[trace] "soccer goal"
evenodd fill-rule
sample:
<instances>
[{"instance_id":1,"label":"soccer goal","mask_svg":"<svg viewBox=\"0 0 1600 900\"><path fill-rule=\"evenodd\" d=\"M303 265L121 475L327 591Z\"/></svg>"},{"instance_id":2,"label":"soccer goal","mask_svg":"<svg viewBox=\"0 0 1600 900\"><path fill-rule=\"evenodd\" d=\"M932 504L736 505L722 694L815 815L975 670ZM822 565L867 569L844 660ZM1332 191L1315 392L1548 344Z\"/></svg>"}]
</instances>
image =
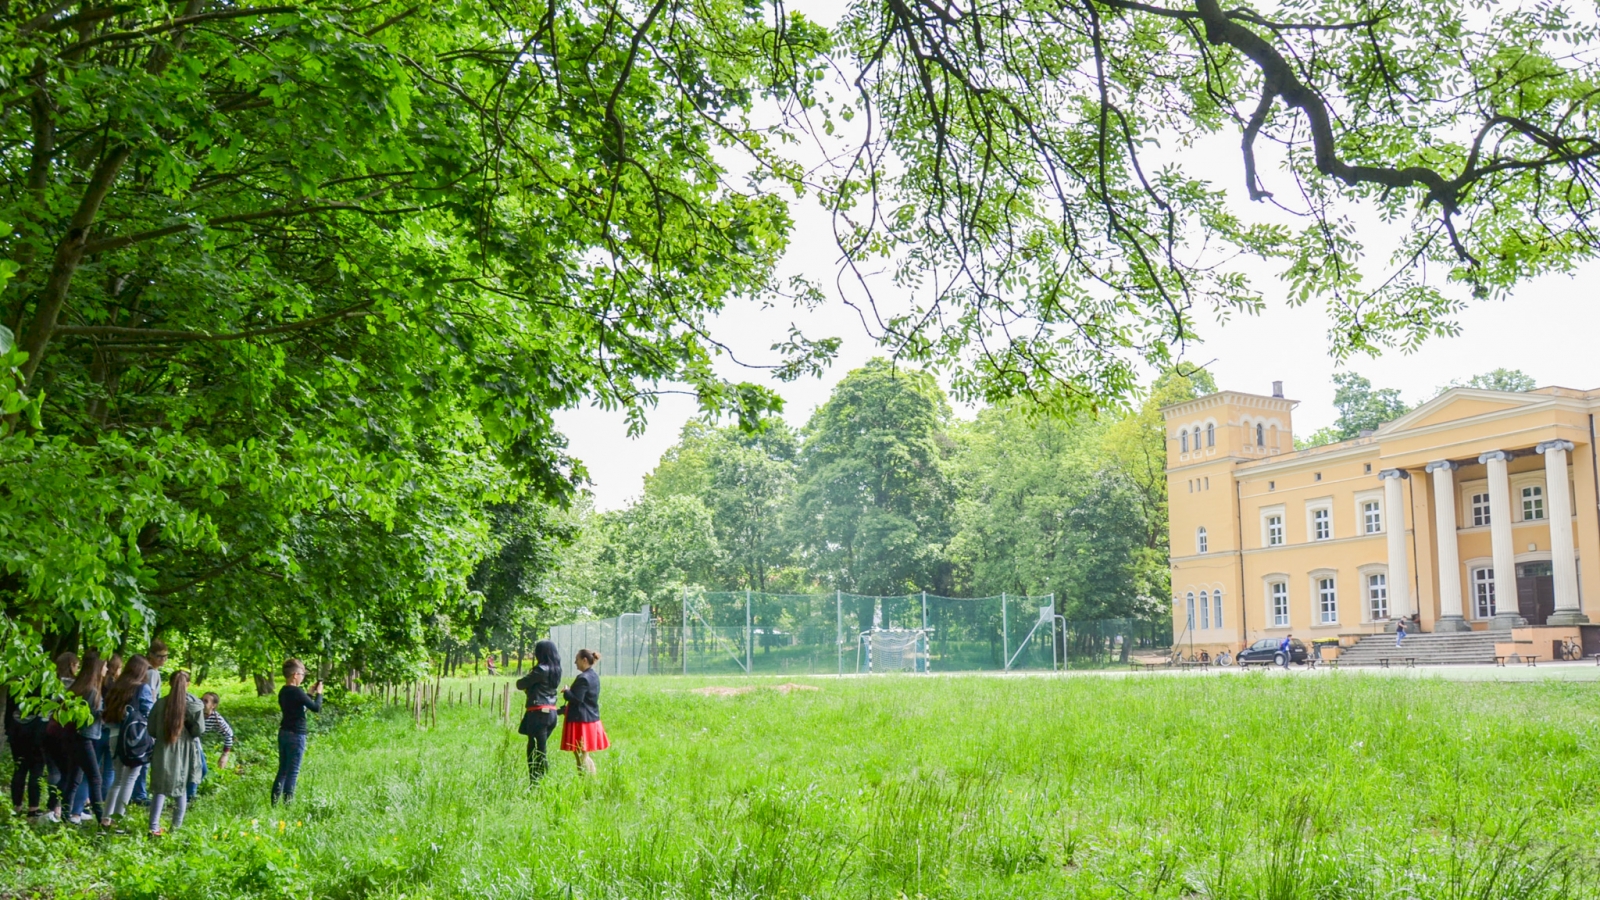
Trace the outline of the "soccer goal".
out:
<instances>
[{"instance_id":1,"label":"soccer goal","mask_svg":"<svg viewBox=\"0 0 1600 900\"><path fill-rule=\"evenodd\" d=\"M924 673L928 672L928 652L927 631L920 629L875 629L859 634L857 673L876 674L900 672Z\"/></svg>"}]
</instances>

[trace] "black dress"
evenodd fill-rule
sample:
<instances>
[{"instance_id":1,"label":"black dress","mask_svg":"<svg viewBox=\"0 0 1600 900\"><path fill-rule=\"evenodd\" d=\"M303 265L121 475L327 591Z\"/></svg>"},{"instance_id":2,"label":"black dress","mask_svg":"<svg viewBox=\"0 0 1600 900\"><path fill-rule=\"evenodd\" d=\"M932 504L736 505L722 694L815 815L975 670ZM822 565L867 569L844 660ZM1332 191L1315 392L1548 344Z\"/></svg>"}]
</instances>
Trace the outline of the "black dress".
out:
<instances>
[{"instance_id":1,"label":"black dress","mask_svg":"<svg viewBox=\"0 0 1600 900\"><path fill-rule=\"evenodd\" d=\"M559 677L549 666L539 665L518 681L515 686L525 692L526 700L524 714L519 725L519 733L528 736L527 757L530 779L535 783L544 775L547 768L547 740L555 730L558 720L556 706L559 689Z\"/></svg>"}]
</instances>

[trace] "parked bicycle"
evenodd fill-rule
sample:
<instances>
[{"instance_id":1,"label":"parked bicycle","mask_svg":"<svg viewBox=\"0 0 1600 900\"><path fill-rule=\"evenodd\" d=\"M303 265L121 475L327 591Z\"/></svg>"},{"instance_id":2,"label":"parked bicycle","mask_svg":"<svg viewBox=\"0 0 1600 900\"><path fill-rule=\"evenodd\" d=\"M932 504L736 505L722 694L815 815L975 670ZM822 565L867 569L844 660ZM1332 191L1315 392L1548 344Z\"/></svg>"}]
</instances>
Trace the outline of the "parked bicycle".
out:
<instances>
[{"instance_id":1,"label":"parked bicycle","mask_svg":"<svg viewBox=\"0 0 1600 900\"><path fill-rule=\"evenodd\" d=\"M1583 659L1584 657L1581 641L1575 641L1571 639L1564 639L1562 643L1561 652L1561 659L1569 661L1578 661Z\"/></svg>"}]
</instances>

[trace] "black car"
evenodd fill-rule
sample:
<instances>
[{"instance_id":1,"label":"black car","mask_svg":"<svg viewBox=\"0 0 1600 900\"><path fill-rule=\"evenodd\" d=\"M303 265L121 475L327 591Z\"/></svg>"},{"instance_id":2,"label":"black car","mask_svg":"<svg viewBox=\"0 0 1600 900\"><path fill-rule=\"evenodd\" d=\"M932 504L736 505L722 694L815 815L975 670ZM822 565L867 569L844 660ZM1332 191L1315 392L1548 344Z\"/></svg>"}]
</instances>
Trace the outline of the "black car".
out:
<instances>
[{"instance_id":1,"label":"black car","mask_svg":"<svg viewBox=\"0 0 1600 900\"><path fill-rule=\"evenodd\" d=\"M1281 639L1275 638L1263 638L1237 654L1236 662L1239 667L1245 667L1252 664L1259 665L1271 664L1280 666L1284 664L1283 655L1280 649ZM1305 663L1309 655L1306 645L1298 639L1291 639L1289 652L1291 661L1298 664Z\"/></svg>"}]
</instances>

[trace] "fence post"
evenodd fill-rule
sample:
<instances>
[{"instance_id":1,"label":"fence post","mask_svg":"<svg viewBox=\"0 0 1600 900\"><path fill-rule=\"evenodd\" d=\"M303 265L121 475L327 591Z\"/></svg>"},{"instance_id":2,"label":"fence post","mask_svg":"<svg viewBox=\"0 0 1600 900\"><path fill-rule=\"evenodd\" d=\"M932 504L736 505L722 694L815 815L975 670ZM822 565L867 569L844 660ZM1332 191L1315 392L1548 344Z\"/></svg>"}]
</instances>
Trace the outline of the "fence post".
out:
<instances>
[{"instance_id":1,"label":"fence post","mask_svg":"<svg viewBox=\"0 0 1600 900\"><path fill-rule=\"evenodd\" d=\"M836 589L836 613L837 617L836 634L836 646L838 658L838 676L842 678L842 652L843 640L842 617L842 596L840 591Z\"/></svg>"},{"instance_id":2,"label":"fence post","mask_svg":"<svg viewBox=\"0 0 1600 900\"><path fill-rule=\"evenodd\" d=\"M1004 664L1003 671L1009 672L1009 664L1010 660L1009 651L1009 635L1007 602L1006 593L1002 591L1002 628L1003 650L1003 660Z\"/></svg>"},{"instance_id":3,"label":"fence post","mask_svg":"<svg viewBox=\"0 0 1600 900\"><path fill-rule=\"evenodd\" d=\"M680 651L682 658L683 675L689 674L688 656L689 630L687 615L687 589L685 588L681 597L682 623L681 647Z\"/></svg>"},{"instance_id":4,"label":"fence post","mask_svg":"<svg viewBox=\"0 0 1600 900\"><path fill-rule=\"evenodd\" d=\"M928 626L927 595L925 589L921 594L922 620L922 631L921 640L923 644L923 656L921 662L921 671L925 673L931 668L928 664L928 657L931 652L927 634Z\"/></svg>"},{"instance_id":5,"label":"fence post","mask_svg":"<svg viewBox=\"0 0 1600 900\"><path fill-rule=\"evenodd\" d=\"M748 588L746 592L746 656L745 667L747 676L752 674L752 643L753 639L751 605L751 593Z\"/></svg>"},{"instance_id":6,"label":"fence post","mask_svg":"<svg viewBox=\"0 0 1600 900\"><path fill-rule=\"evenodd\" d=\"M1049 594L1051 619L1050 628L1050 637L1052 652L1052 671L1053 673L1059 670L1059 658L1057 646L1056 616L1054 608L1054 594Z\"/></svg>"}]
</instances>

